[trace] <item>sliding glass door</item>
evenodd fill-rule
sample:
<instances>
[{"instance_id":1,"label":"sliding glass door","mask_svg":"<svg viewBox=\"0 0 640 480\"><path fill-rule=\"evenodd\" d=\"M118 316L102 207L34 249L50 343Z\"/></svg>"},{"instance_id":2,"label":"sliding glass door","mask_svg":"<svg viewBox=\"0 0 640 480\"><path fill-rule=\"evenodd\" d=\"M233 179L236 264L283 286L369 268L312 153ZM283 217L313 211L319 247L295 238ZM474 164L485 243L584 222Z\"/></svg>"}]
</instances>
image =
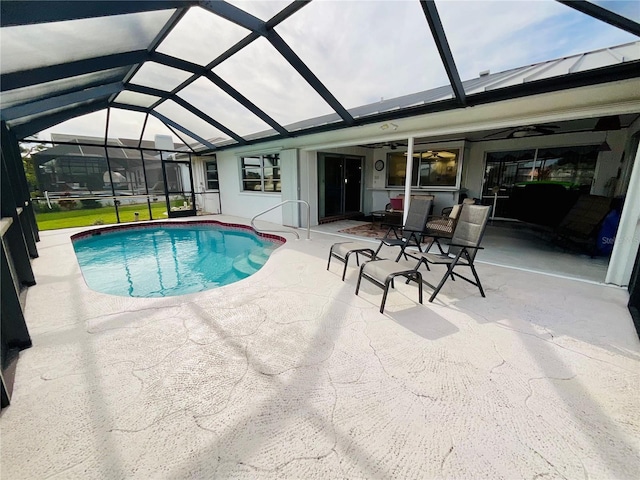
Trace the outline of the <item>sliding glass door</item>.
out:
<instances>
[{"instance_id":1,"label":"sliding glass door","mask_svg":"<svg viewBox=\"0 0 640 480\"><path fill-rule=\"evenodd\" d=\"M320 219L339 216L346 216L361 213L362 195L362 168L363 158L336 154L320 153L318 163L319 193L319 215Z\"/></svg>"}]
</instances>

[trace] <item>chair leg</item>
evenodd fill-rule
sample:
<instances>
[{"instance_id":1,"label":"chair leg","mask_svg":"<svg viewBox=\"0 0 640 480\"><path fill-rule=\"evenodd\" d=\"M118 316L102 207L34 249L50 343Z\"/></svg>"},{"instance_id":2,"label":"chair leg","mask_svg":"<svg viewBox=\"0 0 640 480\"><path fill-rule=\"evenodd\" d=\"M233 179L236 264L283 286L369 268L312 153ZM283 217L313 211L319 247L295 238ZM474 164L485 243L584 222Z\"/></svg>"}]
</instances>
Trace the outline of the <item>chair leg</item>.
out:
<instances>
[{"instance_id":1,"label":"chair leg","mask_svg":"<svg viewBox=\"0 0 640 480\"><path fill-rule=\"evenodd\" d=\"M471 267L472 272L477 283L477 285L483 298L486 297L482 286L478 275L473 264L470 264L470 269Z\"/></svg>"},{"instance_id":2,"label":"chair leg","mask_svg":"<svg viewBox=\"0 0 640 480\"><path fill-rule=\"evenodd\" d=\"M345 255L343 271L342 276L342 281L344 281L346 273L349 257L349 256L351 252L349 252Z\"/></svg>"},{"instance_id":3,"label":"chair leg","mask_svg":"<svg viewBox=\"0 0 640 480\"><path fill-rule=\"evenodd\" d=\"M355 292L356 296L358 295L359 289L360 287L363 274L363 270L366 264L367 263L363 263L361 267L360 267L358 279Z\"/></svg>"},{"instance_id":4,"label":"chair leg","mask_svg":"<svg viewBox=\"0 0 640 480\"><path fill-rule=\"evenodd\" d=\"M449 268L447 272L443 277L438 285L432 294L429 300L429 302L433 302L439 292L450 275L453 279L453 275L451 273L453 270L454 264L452 263Z\"/></svg>"},{"instance_id":5,"label":"chair leg","mask_svg":"<svg viewBox=\"0 0 640 480\"><path fill-rule=\"evenodd\" d=\"M382 314L383 314L384 308L386 301L388 293L390 283L393 283L393 277L389 278L387 278L385 282L383 296L381 301L380 312Z\"/></svg>"},{"instance_id":6,"label":"chair leg","mask_svg":"<svg viewBox=\"0 0 640 480\"><path fill-rule=\"evenodd\" d=\"M333 250L333 245L330 249L327 265L327 269L328 271L330 266Z\"/></svg>"},{"instance_id":7,"label":"chair leg","mask_svg":"<svg viewBox=\"0 0 640 480\"><path fill-rule=\"evenodd\" d=\"M418 284L419 294L419 303L422 304L423 302L423 289L422 276L420 272L417 271L413 274L417 277L416 280Z\"/></svg>"},{"instance_id":8,"label":"chair leg","mask_svg":"<svg viewBox=\"0 0 640 480\"><path fill-rule=\"evenodd\" d=\"M450 275L453 279L453 271L462 253L462 249L456 256L451 263L446 273L434 291L429 300L429 302L433 302L442 287Z\"/></svg>"}]
</instances>

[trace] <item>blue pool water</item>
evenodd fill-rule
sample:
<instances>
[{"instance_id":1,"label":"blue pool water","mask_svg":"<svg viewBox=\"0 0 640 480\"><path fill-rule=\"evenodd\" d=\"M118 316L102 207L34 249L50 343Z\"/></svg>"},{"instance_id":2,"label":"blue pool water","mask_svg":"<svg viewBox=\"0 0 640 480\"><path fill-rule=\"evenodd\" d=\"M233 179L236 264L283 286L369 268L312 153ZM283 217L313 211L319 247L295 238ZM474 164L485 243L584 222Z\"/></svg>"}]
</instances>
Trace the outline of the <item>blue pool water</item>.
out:
<instances>
[{"instance_id":1,"label":"blue pool water","mask_svg":"<svg viewBox=\"0 0 640 480\"><path fill-rule=\"evenodd\" d=\"M86 283L93 290L114 295L136 297L166 297L198 292L225 285L244 279L262 267L273 250L281 245L281 241L261 237L246 229L236 228L215 222L194 222L182 224L167 224L129 228L110 228L83 233L72 237L73 246Z\"/></svg>"}]
</instances>

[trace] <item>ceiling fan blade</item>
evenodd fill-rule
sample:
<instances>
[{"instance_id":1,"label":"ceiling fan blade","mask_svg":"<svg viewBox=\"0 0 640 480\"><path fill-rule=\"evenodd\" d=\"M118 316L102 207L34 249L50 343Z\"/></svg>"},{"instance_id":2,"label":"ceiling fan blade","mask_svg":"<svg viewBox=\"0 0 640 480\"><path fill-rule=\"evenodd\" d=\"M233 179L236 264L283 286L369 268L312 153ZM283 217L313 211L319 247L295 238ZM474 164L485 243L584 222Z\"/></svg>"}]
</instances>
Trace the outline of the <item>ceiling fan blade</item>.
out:
<instances>
[{"instance_id":1,"label":"ceiling fan blade","mask_svg":"<svg viewBox=\"0 0 640 480\"><path fill-rule=\"evenodd\" d=\"M483 137L482 138L482 139L486 139L491 137L501 135L507 132L514 130L515 129L509 128L501 130L500 131L489 134Z\"/></svg>"}]
</instances>

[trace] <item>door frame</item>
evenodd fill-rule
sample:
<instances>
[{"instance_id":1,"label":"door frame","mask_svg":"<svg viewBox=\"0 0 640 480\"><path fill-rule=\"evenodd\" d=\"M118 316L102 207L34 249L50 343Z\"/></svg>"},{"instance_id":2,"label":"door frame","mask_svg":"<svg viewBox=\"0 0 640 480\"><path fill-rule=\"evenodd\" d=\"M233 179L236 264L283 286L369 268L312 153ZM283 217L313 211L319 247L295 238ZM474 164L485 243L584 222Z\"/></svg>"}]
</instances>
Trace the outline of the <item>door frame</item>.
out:
<instances>
[{"instance_id":1,"label":"door frame","mask_svg":"<svg viewBox=\"0 0 640 480\"><path fill-rule=\"evenodd\" d=\"M165 159L163 158L161 163L162 167L162 171L165 188L165 199L168 218L177 218L181 217L194 216L197 214L196 210L194 184L193 179L193 173L191 160L183 160ZM179 189L176 182L176 189L171 189L170 184L167 180L167 164L176 165L186 165L189 173L189 178L190 192L185 192L183 183L184 179L180 182ZM188 193L190 196L190 202L183 208L176 210L172 210L171 205L171 195L180 195L186 197Z\"/></svg>"},{"instance_id":2,"label":"door frame","mask_svg":"<svg viewBox=\"0 0 640 480\"><path fill-rule=\"evenodd\" d=\"M356 160L360 162L360 174L359 203L358 212L362 213L363 206L364 186L364 167L366 157L358 155L326 152L318 152L317 161L318 203L318 220L320 221L326 218L330 218L334 216L338 216L345 215L345 200L346 160ZM325 188L322 183L325 177L323 171L327 157L339 158L342 162L341 175L341 190L340 199L341 209L340 213L333 215L322 215L325 205L326 200L325 193Z\"/></svg>"}]
</instances>

